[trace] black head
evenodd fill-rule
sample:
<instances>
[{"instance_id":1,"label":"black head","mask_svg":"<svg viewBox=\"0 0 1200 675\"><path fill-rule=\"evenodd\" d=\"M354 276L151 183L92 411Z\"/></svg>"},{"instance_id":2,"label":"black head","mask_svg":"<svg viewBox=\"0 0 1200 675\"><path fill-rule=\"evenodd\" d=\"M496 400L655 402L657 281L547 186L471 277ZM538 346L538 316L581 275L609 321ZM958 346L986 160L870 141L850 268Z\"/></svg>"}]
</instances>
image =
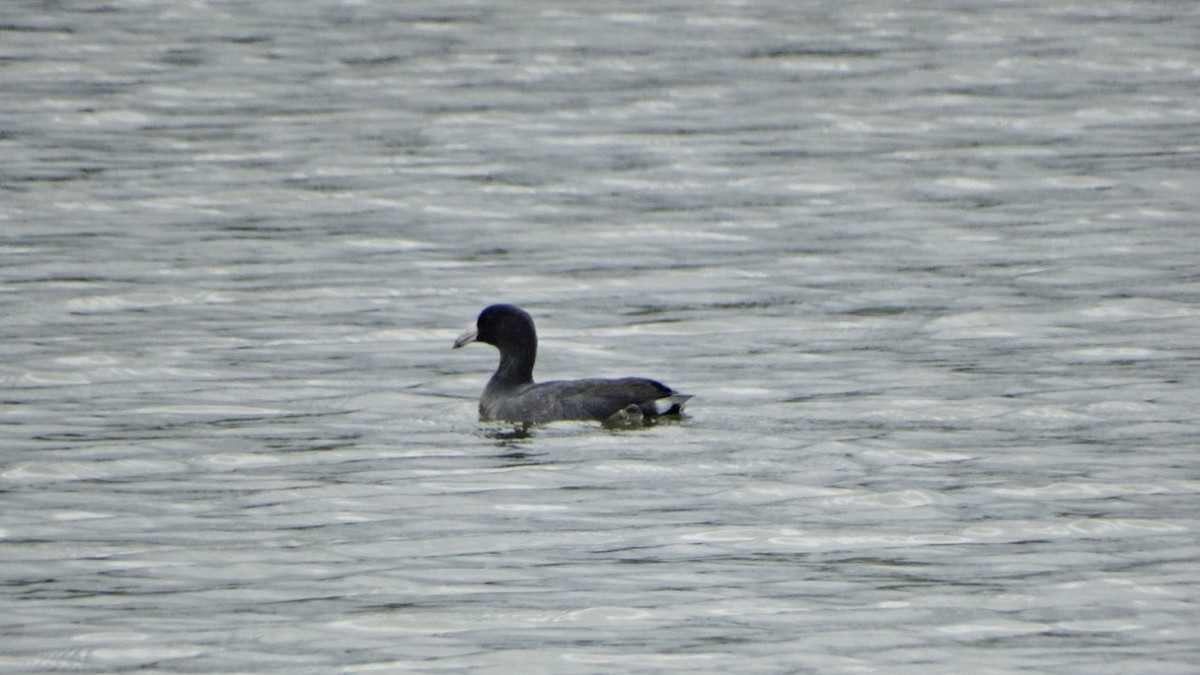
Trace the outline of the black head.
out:
<instances>
[{"instance_id":1,"label":"black head","mask_svg":"<svg viewBox=\"0 0 1200 675\"><path fill-rule=\"evenodd\" d=\"M454 343L455 349L469 343L476 341L493 345L502 351L536 352L537 339L533 319L528 313L516 306L507 304L495 304L484 309L477 318L475 330L463 334Z\"/></svg>"}]
</instances>

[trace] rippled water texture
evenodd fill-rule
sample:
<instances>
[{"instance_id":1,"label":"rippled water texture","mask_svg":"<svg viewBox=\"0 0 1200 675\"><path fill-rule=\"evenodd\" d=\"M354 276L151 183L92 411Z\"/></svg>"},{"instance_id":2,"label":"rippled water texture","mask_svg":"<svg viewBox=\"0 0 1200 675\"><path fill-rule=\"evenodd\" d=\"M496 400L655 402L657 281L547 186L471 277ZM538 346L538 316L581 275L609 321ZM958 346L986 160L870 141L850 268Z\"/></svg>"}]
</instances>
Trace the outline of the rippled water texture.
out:
<instances>
[{"instance_id":1,"label":"rippled water texture","mask_svg":"<svg viewBox=\"0 0 1200 675\"><path fill-rule=\"evenodd\" d=\"M1191 2L591 2L9 2L0 17L0 582L0 670L7 672L610 672L1193 673L1200 669L1200 393L1199 13ZM486 345L451 352L450 343L486 303L522 304L539 320L541 378L644 375L696 395L683 422L627 432L568 422L521 433L477 423L476 400L497 359Z\"/></svg>"}]
</instances>

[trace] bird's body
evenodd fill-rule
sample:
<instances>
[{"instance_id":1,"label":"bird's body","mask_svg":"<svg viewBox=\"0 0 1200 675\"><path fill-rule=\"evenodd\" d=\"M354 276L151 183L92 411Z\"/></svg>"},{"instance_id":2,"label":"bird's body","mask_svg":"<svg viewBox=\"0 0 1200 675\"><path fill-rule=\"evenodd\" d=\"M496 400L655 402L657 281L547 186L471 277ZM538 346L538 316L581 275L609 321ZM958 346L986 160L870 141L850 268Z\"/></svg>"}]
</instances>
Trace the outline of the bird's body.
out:
<instances>
[{"instance_id":1,"label":"bird's body","mask_svg":"<svg viewBox=\"0 0 1200 675\"><path fill-rule=\"evenodd\" d=\"M588 379L534 383L532 373L536 357L537 339L532 316L514 305L492 305L482 311L476 323L476 329L460 336L453 346L457 348L474 341L492 344L501 352L499 367L484 389L479 406L480 417L484 420L539 424L559 420L597 420L625 425L644 422L665 415L679 415L690 396L678 392L655 380L633 377L614 379Z\"/></svg>"}]
</instances>

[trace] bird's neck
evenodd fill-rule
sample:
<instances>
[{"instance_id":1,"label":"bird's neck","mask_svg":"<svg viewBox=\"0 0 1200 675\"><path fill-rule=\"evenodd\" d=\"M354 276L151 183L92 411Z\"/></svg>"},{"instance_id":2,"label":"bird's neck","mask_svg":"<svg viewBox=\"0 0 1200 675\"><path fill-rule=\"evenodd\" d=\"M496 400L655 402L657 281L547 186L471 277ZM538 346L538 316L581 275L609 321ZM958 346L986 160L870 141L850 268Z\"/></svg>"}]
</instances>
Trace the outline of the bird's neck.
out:
<instances>
[{"instance_id":1,"label":"bird's neck","mask_svg":"<svg viewBox=\"0 0 1200 675\"><path fill-rule=\"evenodd\" d=\"M536 351L523 355L516 355L506 352L502 352L499 366L488 386L509 387L533 384L532 373L536 356Z\"/></svg>"}]
</instances>

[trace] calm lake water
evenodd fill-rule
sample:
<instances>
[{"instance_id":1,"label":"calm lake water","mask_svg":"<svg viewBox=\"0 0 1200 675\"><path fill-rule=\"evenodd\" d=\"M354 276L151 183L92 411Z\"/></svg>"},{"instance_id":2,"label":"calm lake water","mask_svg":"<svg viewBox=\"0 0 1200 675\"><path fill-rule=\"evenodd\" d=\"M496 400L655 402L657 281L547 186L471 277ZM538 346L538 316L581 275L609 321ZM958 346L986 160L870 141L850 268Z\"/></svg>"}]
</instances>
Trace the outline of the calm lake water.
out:
<instances>
[{"instance_id":1,"label":"calm lake water","mask_svg":"<svg viewBox=\"0 0 1200 675\"><path fill-rule=\"evenodd\" d=\"M1200 671L1200 106L1200 9L1188 2L589 2L44 2L7 1L0 24L0 514L0 669L5 672L954 673L1194 673ZM696 395L683 422L618 433L580 422L549 425L524 436L477 422L476 401L497 360L486 345L451 352L450 343L487 303L517 302L539 320L541 379L642 374Z\"/></svg>"}]
</instances>

